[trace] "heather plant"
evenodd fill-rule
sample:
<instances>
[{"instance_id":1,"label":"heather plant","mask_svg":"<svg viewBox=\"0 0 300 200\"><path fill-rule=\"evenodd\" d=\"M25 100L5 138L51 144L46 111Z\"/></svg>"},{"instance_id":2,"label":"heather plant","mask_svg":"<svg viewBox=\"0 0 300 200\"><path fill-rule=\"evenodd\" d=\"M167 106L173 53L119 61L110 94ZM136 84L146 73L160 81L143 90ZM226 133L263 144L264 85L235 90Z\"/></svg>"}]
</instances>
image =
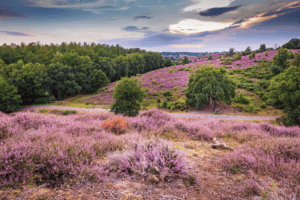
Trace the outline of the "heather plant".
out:
<instances>
[{"instance_id":1,"label":"heather plant","mask_svg":"<svg viewBox=\"0 0 300 200\"><path fill-rule=\"evenodd\" d=\"M187 165L187 161L183 152L179 150L174 148L173 145L167 142L160 139L161 140L139 141L134 142L129 150L122 152L117 152L109 157L112 161L112 165L118 166L120 172L126 175L131 175L134 173L139 174L144 176L151 174L160 175L160 174L164 175L166 179L175 178L173 177L186 178L190 176L191 166Z\"/></svg>"}]
</instances>

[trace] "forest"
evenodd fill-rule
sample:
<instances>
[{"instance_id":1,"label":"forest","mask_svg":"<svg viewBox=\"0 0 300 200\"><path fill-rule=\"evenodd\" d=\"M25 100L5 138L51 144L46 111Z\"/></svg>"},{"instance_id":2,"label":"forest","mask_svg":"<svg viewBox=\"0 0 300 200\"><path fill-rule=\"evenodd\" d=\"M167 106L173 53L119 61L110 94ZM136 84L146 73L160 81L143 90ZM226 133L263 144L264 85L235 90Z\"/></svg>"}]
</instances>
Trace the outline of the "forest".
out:
<instances>
[{"instance_id":1,"label":"forest","mask_svg":"<svg viewBox=\"0 0 300 200\"><path fill-rule=\"evenodd\" d=\"M155 52L147 52L138 48L126 49L118 45L114 46L93 43L89 44L85 43L84 44L73 42L68 44L64 43L57 45L52 44L48 45L42 45L38 42L18 45L13 44L0 46L0 83L3 93L0 94L4 100L0 106L0 110L4 112L11 112L21 105L40 104L48 103L54 100L61 100L68 96L82 93L87 94L96 92L102 86L120 79L122 77L129 77L141 74L175 64L170 60L164 60L160 54Z\"/></svg>"}]
</instances>

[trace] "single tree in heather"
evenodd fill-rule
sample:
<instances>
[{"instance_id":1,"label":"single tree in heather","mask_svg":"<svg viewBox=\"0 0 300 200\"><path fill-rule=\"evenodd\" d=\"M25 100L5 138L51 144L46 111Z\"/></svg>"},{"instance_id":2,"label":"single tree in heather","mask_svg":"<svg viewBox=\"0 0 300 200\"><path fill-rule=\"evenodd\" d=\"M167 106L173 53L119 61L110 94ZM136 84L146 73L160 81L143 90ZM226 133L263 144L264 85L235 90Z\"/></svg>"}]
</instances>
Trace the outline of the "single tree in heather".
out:
<instances>
[{"instance_id":1,"label":"single tree in heather","mask_svg":"<svg viewBox=\"0 0 300 200\"><path fill-rule=\"evenodd\" d=\"M272 79L270 84L269 89L270 90L269 95L271 102L282 102L284 106L284 111L287 115L283 118L283 123L288 126L290 125L299 124L300 122L299 118L300 116L300 66L291 66L283 73L281 73L273 78Z\"/></svg>"},{"instance_id":2,"label":"single tree in heather","mask_svg":"<svg viewBox=\"0 0 300 200\"><path fill-rule=\"evenodd\" d=\"M214 111L216 111L215 104L216 100L220 100L224 101L227 105L231 105L231 98L235 98L235 91L236 87L234 83L228 78L226 70L224 67L220 68L209 66L203 66L190 76L188 86L185 93L186 97L186 103L191 106L196 106L196 109L200 109L204 108L204 103L210 100L210 108Z\"/></svg>"},{"instance_id":3,"label":"single tree in heather","mask_svg":"<svg viewBox=\"0 0 300 200\"><path fill-rule=\"evenodd\" d=\"M9 84L4 78L0 76L0 111L7 113L11 112L16 109L20 107L21 102L22 104L21 96L17 94L17 87L16 87L13 85L9 85Z\"/></svg>"},{"instance_id":4,"label":"single tree in heather","mask_svg":"<svg viewBox=\"0 0 300 200\"><path fill-rule=\"evenodd\" d=\"M138 79L129 78L127 77L123 77L116 85L114 89L113 96L113 97L116 101L112 104L111 109L116 114L121 114L129 116L135 116L139 114L139 110L141 109L141 104L146 95L145 96L145 91L143 91L140 85L140 83L138 83Z\"/></svg>"}]
</instances>

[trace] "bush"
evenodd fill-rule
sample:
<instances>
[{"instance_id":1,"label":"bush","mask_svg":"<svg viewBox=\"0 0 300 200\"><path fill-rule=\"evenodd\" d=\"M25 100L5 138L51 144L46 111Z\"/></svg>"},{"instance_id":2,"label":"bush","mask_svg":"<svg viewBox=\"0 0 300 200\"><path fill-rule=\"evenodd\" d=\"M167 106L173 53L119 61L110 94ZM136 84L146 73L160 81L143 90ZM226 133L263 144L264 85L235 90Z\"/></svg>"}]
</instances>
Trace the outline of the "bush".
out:
<instances>
[{"instance_id":1,"label":"bush","mask_svg":"<svg viewBox=\"0 0 300 200\"><path fill-rule=\"evenodd\" d=\"M78 113L77 112L76 110L64 110L63 113L63 115L74 114Z\"/></svg>"},{"instance_id":2,"label":"bush","mask_svg":"<svg viewBox=\"0 0 300 200\"><path fill-rule=\"evenodd\" d=\"M157 91L154 91L153 96L157 96L158 95Z\"/></svg>"},{"instance_id":3,"label":"bush","mask_svg":"<svg viewBox=\"0 0 300 200\"><path fill-rule=\"evenodd\" d=\"M282 68L278 66L275 66L275 65L271 67L270 70L274 75L277 75L281 73L282 72Z\"/></svg>"},{"instance_id":4,"label":"bush","mask_svg":"<svg viewBox=\"0 0 300 200\"><path fill-rule=\"evenodd\" d=\"M168 108L168 101L164 101L162 105L162 108Z\"/></svg>"},{"instance_id":5,"label":"bush","mask_svg":"<svg viewBox=\"0 0 300 200\"><path fill-rule=\"evenodd\" d=\"M283 68L284 70L287 66L288 52L288 50L286 49L281 49L283 48L279 49L277 55L276 54L273 58L273 65L279 66Z\"/></svg>"},{"instance_id":6,"label":"bush","mask_svg":"<svg viewBox=\"0 0 300 200\"><path fill-rule=\"evenodd\" d=\"M166 90L163 94L165 97L172 96L172 92L170 90Z\"/></svg>"},{"instance_id":7,"label":"bush","mask_svg":"<svg viewBox=\"0 0 300 200\"><path fill-rule=\"evenodd\" d=\"M138 115L139 111L141 108L141 103L145 97L146 96L139 83L138 84L138 79L136 79L124 77L118 82L117 83L114 89L113 96L113 98L117 100L112 104L111 109L112 110L113 110L115 114L122 114L130 116L134 116Z\"/></svg>"},{"instance_id":8,"label":"bush","mask_svg":"<svg viewBox=\"0 0 300 200\"><path fill-rule=\"evenodd\" d=\"M112 119L108 119L104 121L101 125L101 129L102 128L110 132L112 132L116 134L120 134L125 132L125 128L127 127L128 123L126 120L120 117L115 117Z\"/></svg>"},{"instance_id":9,"label":"bush","mask_svg":"<svg viewBox=\"0 0 300 200\"><path fill-rule=\"evenodd\" d=\"M234 99L235 104L236 103L239 103L247 105L250 104L250 98L245 97L243 91L238 94L240 95L236 95Z\"/></svg>"},{"instance_id":10,"label":"bush","mask_svg":"<svg viewBox=\"0 0 300 200\"><path fill-rule=\"evenodd\" d=\"M265 54L265 56L268 56L268 50Z\"/></svg>"},{"instance_id":11,"label":"bush","mask_svg":"<svg viewBox=\"0 0 300 200\"><path fill-rule=\"evenodd\" d=\"M288 53L288 59L294 59L295 58L295 54L290 50Z\"/></svg>"},{"instance_id":12,"label":"bush","mask_svg":"<svg viewBox=\"0 0 300 200\"><path fill-rule=\"evenodd\" d=\"M264 102L260 104L260 108L263 109L265 109L267 107L265 103Z\"/></svg>"},{"instance_id":13,"label":"bush","mask_svg":"<svg viewBox=\"0 0 300 200\"><path fill-rule=\"evenodd\" d=\"M157 103L161 103L161 99L159 98L157 98Z\"/></svg>"},{"instance_id":14,"label":"bush","mask_svg":"<svg viewBox=\"0 0 300 200\"><path fill-rule=\"evenodd\" d=\"M255 110L255 108L253 104L250 104L248 107L248 112L253 113Z\"/></svg>"},{"instance_id":15,"label":"bush","mask_svg":"<svg viewBox=\"0 0 300 200\"><path fill-rule=\"evenodd\" d=\"M152 84L155 84L157 82L154 80L153 79Z\"/></svg>"}]
</instances>

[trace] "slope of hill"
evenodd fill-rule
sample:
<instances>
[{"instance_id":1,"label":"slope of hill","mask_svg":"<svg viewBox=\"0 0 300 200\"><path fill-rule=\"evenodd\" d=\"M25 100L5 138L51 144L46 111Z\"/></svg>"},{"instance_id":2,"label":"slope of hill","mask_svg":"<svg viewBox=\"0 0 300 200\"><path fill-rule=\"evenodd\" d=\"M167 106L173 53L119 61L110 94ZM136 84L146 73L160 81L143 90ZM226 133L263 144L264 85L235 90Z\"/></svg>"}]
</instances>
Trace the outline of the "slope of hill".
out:
<instances>
[{"instance_id":1,"label":"slope of hill","mask_svg":"<svg viewBox=\"0 0 300 200\"><path fill-rule=\"evenodd\" d=\"M157 107L157 101L158 97L161 101L168 100L163 94L164 91L169 90L173 93L173 97L169 97L169 102L175 102L181 99L185 99L184 90L187 86L189 75L198 68L204 65L212 65L216 67L226 66L227 70L234 69L240 69L241 74L243 69L247 69L260 63L268 63L277 54L277 50L268 51L269 56L265 56L265 52L256 54L255 58L249 59L249 56L243 56L241 60L231 61L231 63L226 65L221 63L223 62L219 59L222 54L213 54L211 60L207 60L207 56L203 56L199 59L193 60L193 62L185 65L179 65L165 68L146 73L138 77L137 77L141 82L141 86L146 89L147 96L143 103L143 108L146 109ZM238 83L243 82L242 84L248 84L247 86L240 86L237 92L245 91L245 93L252 101L256 107L254 114L259 115L277 115L283 111L270 106L265 109L261 109L260 104L264 102L258 94L253 93L253 88L256 82L261 79L243 76L236 72L231 75ZM89 104L109 106L113 101L112 97L113 89L117 82L109 83L106 87L100 89L99 94L77 100L79 102ZM243 111L247 111L247 106L239 104L233 103L233 108L224 105L223 110L225 114L243 113L248 115L251 114ZM181 109L182 111L187 109L192 110L195 109L185 106ZM270 73L270 68L269 66L266 71L260 73ZM211 111L203 109L202 112L209 112ZM299 50L291 50L295 53L299 52ZM264 65L262 68L266 68ZM248 88L248 91L245 90ZM251 84L251 86L247 87Z\"/></svg>"}]
</instances>

